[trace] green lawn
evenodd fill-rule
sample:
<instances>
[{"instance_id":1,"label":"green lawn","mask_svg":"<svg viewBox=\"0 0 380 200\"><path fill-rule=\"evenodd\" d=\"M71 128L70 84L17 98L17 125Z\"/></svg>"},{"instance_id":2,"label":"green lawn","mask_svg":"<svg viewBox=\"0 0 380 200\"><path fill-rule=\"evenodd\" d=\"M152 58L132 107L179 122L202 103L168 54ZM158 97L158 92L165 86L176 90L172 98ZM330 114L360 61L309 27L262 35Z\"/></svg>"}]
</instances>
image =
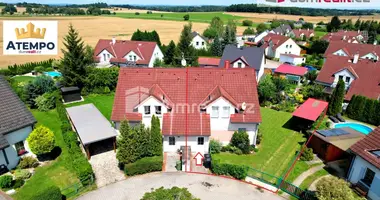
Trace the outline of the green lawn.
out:
<instances>
[{"instance_id":1,"label":"green lawn","mask_svg":"<svg viewBox=\"0 0 380 200\"><path fill-rule=\"evenodd\" d=\"M105 117L109 120L110 120L114 101L114 94L104 95L92 94L88 96L85 96L84 99L86 99L82 102L74 103L66 105L66 107L71 107L86 104L93 103Z\"/></svg>"},{"instance_id":2,"label":"green lawn","mask_svg":"<svg viewBox=\"0 0 380 200\"><path fill-rule=\"evenodd\" d=\"M316 180L321 177L329 174L329 172L324 169L323 169L321 170L320 170L309 176L301 183L300 188L303 189L308 189L312 183Z\"/></svg>"},{"instance_id":3,"label":"green lawn","mask_svg":"<svg viewBox=\"0 0 380 200\"><path fill-rule=\"evenodd\" d=\"M315 36L320 37L322 37L326 35L327 33L328 35L328 32L320 31L315 31Z\"/></svg>"},{"instance_id":4,"label":"green lawn","mask_svg":"<svg viewBox=\"0 0 380 200\"><path fill-rule=\"evenodd\" d=\"M223 162L247 165L259 170L273 175L279 177L285 173L294 159L298 150L299 150L301 145L305 140L302 134L283 127L292 116L291 113L283 112L261 107L262 123L259 128L263 134L263 140L259 147L259 152L251 155L239 155L228 153L222 153L213 155L213 159L219 159ZM296 166L299 166L298 162Z\"/></svg>"},{"instance_id":5,"label":"green lawn","mask_svg":"<svg viewBox=\"0 0 380 200\"><path fill-rule=\"evenodd\" d=\"M235 20L239 21L243 19L244 19L244 17L229 15L231 14L224 14L221 12L198 12L184 13L175 12L171 13L154 13L150 14L144 13L139 13L141 14L137 15L134 13L118 13L115 15L116 17L127 18L148 19L161 20L182 21L184 21L184 20L183 16L189 13L190 17L189 21L194 22L200 22L207 23L211 22L212 18L215 17L220 17L225 23L229 20ZM240 25L242 24L237 24Z\"/></svg>"},{"instance_id":6,"label":"green lawn","mask_svg":"<svg viewBox=\"0 0 380 200\"><path fill-rule=\"evenodd\" d=\"M22 200L28 198L32 194L34 194L38 191L42 190L48 186L55 185L63 189L79 181L76 176L76 174L65 167L65 160L71 158L64 143L63 138L60 127L60 121L57 114L56 110L52 110L48 112L43 112L32 110L33 115L34 115L38 122L37 126L39 125L43 125L47 127L53 131L55 136L56 144L62 151L60 156L55 160L44 166L36 168L35 174L25 184L13 197L13 198Z\"/></svg>"},{"instance_id":7,"label":"green lawn","mask_svg":"<svg viewBox=\"0 0 380 200\"><path fill-rule=\"evenodd\" d=\"M17 77L13 77L12 79L17 82L20 83L26 83L35 79L35 77L25 76L15 76Z\"/></svg>"}]
</instances>

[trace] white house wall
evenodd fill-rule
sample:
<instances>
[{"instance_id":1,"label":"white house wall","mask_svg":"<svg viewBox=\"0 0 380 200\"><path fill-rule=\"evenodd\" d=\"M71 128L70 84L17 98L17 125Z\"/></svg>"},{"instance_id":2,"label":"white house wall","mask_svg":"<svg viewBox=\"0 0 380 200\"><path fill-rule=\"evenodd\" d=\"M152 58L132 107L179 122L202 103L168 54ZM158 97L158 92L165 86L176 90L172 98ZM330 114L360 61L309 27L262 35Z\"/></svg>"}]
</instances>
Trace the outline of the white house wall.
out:
<instances>
[{"instance_id":1,"label":"white house wall","mask_svg":"<svg viewBox=\"0 0 380 200\"><path fill-rule=\"evenodd\" d=\"M360 58L364 59L377 60L378 59L377 56L372 53L369 53L365 55Z\"/></svg>"},{"instance_id":2,"label":"white house wall","mask_svg":"<svg viewBox=\"0 0 380 200\"><path fill-rule=\"evenodd\" d=\"M110 59L114 57L112 54L105 49L104 50L100 52L100 53L96 56L100 58L100 60L99 64L110 64ZM103 58L105 57L106 59Z\"/></svg>"},{"instance_id":3,"label":"white house wall","mask_svg":"<svg viewBox=\"0 0 380 200\"><path fill-rule=\"evenodd\" d=\"M246 64L240 59L238 60L233 63L232 62L232 67L235 68L239 68L239 62L241 65L240 69L241 68L245 68L246 66Z\"/></svg>"},{"instance_id":4,"label":"white house wall","mask_svg":"<svg viewBox=\"0 0 380 200\"><path fill-rule=\"evenodd\" d=\"M201 37L198 35L196 36L192 39L191 44L195 49L205 49L207 48L207 44L205 40ZM197 44L198 41L198 46Z\"/></svg>"},{"instance_id":5,"label":"white house wall","mask_svg":"<svg viewBox=\"0 0 380 200\"><path fill-rule=\"evenodd\" d=\"M341 49L333 53L334 55L343 56L349 56Z\"/></svg>"},{"instance_id":6,"label":"white house wall","mask_svg":"<svg viewBox=\"0 0 380 200\"><path fill-rule=\"evenodd\" d=\"M256 36L258 37L255 37L254 42L257 43L261 41L264 37L268 35L269 32L267 31L265 31L263 32Z\"/></svg>"},{"instance_id":7,"label":"white house wall","mask_svg":"<svg viewBox=\"0 0 380 200\"><path fill-rule=\"evenodd\" d=\"M162 52L158 46L159 45L156 45L154 50L150 61L148 67L154 67L154 63L156 59L158 59L162 61L163 61L164 57L163 53Z\"/></svg>"},{"instance_id":8,"label":"white house wall","mask_svg":"<svg viewBox=\"0 0 380 200\"><path fill-rule=\"evenodd\" d=\"M191 147L191 152L197 153L198 152L203 153L201 154L208 153L209 143L209 136L203 136L199 135L201 136L188 136L187 139L187 146ZM186 137L184 136L164 136L163 147L163 151L166 152L177 152L180 148L182 146L186 146ZM169 145L169 137L175 137L175 145ZM202 145L198 145L198 137L204 137L204 144Z\"/></svg>"},{"instance_id":9,"label":"white house wall","mask_svg":"<svg viewBox=\"0 0 380 200\"><path fill-rule=\"evenodd\" d=\"M151 125L151 120L153 115L158 116L160 120L161 130L162 128L162 123L163 117L162 119L163 114L168 112L167 107L162 103L155 98L151 96L152 97L149 97L138 106L137 111L142 114L142 122L145 126L146 127L150 127ZM144 106L150 106L151 115L145 115ZM161 106L161 115L157 115L156 113L155 106Z\"/></svg>"},{"instance_id":10,"label":"white house wall","mask_svg":"<svg viewBox=\"0 0 380 200\"><path fill-rule=\"evenodd\" d=\"M298 58L297 56L297 58L285 55L281 54L283 55L280 55L280 60L278 60L282 63L288 62L293 64L295 65L299 65L305 62L305 58L301 57L303 58Z\"/></svg>"},{"instance_id":11,"label":"white house wall","mask_svg":"<svg viewBox=\"0 0 380 200\"><path fill-rule=\"evenodd\" d=\"M142 59L142 58L139 57L134 51L130 51L129 53L124 56L124 57L127 61L131 61L135 62Z\"/></svg>"},{"instance_id":12,"label":"white house wall","mask_svg":"<svg viewBox=\"0 0 380 200\"><path fill-rule=\"evenodd\" d=\"M338 83L339 79L339 76L343 76L343 80L346 84L346 86L349 86L355 79L355 77L347 70L343 70L335 74L333 85L334 86ZM346 77L350 77L350 80L347 84L346 81Z\"/></svg>"},{"instance_id":13,"label":"white house wall","mask_svg":"<svg viewBox=\"0 0 380 200\"><path fill-rule=\"evenodd\" d=\"M278 47L277 48L275 52L275 58L280 58L280 55L283 54L287 54L300 55L301 49L292 39L288 39L288 40Z\"/></svg>"},{"instance_id":14,"label":"white house wall","mask_svg":"<svg viewBox=\"0 0 380 200\"><path fill-rule=\"evenodd\" d=\"M256 69L256 77L258 83L264 73L264 68L266 59L264 54L262 60L261 64L260 69L258 72Z\"/></svg>"},{"instance_id":15,"label":"white house wall","mask_svg":"<svg viewBox=\"0 0 380 200\"><path fill-rule=\"evenodd\" d=\"M380 200L380 170L360 157L361 156L356 156L351 167L350 172L348 179L351 183L356 183L364 177L366 169L368 168L375 172L375 177L372 183L368 193L368 197L374 200Z\"/></svg>"}]
</instances>

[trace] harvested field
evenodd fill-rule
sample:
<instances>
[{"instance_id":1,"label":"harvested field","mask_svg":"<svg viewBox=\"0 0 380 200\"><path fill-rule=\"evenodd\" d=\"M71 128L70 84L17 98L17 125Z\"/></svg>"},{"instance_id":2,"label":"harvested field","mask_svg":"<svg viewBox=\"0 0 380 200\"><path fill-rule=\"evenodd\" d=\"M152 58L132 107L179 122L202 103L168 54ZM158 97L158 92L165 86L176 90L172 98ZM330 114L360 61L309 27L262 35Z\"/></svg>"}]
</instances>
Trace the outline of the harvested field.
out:
<instances>
[{"instance_id":1,"label":"harvested field","mask_svg":"<svg viewBox=\"0 0 380 200\"><path fill-rule=\"evenodd\" d=\"M79 32L85 43L94 47L99 39L104 38L111 38L114 36L118 39L122 39L129 40L134 31L138 29L151 31L156 30L160 36L161 42L164 44L168 44L173 39L176 43L179 39L180 33L185 22L136 19L126 19L114 17L104 17L101 16L97 17L31 17L27 20L59 20L59 49L62 49L62 42L63 36L67 34L69 24L72 23ZM0 50L0 67L4 68L15 63L23 63L44 60L51 58L59 58L61 55L61 51L59 50L60 56L47 56L4 56L2 47ZM193 23L193 30L201 32L209 25L206 23ZM0 18L0 20L26 20L22 17L18 18L14 17L10 18L5 16L4 18ZM2 22L0 24L0 46L3 46L2 36L3 32ZM238 33L242 33L245 27L238 27Z\"/></svg>"}]
</instances>

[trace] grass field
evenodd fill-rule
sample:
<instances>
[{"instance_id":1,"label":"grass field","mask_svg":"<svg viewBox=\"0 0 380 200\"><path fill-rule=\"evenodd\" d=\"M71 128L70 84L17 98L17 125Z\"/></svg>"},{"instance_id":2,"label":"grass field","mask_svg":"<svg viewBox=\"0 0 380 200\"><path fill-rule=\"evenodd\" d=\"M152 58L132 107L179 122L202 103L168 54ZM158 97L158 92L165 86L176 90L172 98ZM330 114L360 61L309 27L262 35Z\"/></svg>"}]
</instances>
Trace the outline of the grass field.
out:
<instances>
[{"instance_id":1,"label":"grass field","mask_svg":"<svg viewBox=\"0 0 380 200\"><path fill-rule=\"evenodd\" d=\"M250 166L256 169L273 175L279 177L283 175L290 166L295 157L296 153L300 148L301 144L305 141L302 134L283 127L291 117L291 113L281 112L265 108L261 108L261 113L263 121L260 125L260 129L263 134L263 141L260 145L258 154L246 155L239 155L228 153L222 153L213 155L213 159L219 159L224 162L236 164L241 164ZM302 166L298 168L304 171L305 167Z\"/></svg>"},{"instance_id":2,"label":"grass field","mask_svg":"<svg viewBox=\"0 0 380 200\"><path fill-rule=\"evenodd\" d=\"M329 172L324 169L323 169L321 170L320 170L316 172L310 176L308 177L301 183L300 188L303 189L308 189L312 183L316 180L321 177L329 174Z\"/></svg>"},{"instance_id":3,"label":"grass field","mask_svg":"<svg viewBox=\"0 0 380 200\"><path fill-rule=\"evenodd\" d=\"M327 32L319 31L315 31L315 36L320 37L322 37L326 35L327 34L329 33Z\"/></svg>"}]
</instances>

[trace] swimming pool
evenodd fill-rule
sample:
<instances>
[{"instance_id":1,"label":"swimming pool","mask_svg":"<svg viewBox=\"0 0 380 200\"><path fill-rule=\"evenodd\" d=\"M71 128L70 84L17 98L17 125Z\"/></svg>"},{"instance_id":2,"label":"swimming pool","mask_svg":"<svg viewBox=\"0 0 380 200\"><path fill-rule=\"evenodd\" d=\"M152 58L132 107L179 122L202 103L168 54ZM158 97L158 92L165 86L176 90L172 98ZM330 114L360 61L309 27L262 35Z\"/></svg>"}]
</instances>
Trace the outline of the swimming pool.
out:
<instances>
[{"instance_id":1,"label":"swimming pool","mask_svg":"<svg viewBox=\"0 0 380 200\"><path fill-rule=\"evenodd\" d=\"M368 135L371 131L372 133L372 128L369 127L361 124L356 123L352 123L352 122L350 123L343 123L337 124L333 127L338 128L349 127L366 135Z\"/></svg>"},{"instance_id":2,"label":"swimming pool","mask_svg":"<svg viewBox=\"0 0 380 200\"><path fill-rule=\"evenodd\" d=\"M44 74L49 76L53 78L55 77L59 77L63 75L59 72L53 71L49 71L51 72L44 72Z\"/></svg>"}]
</instances>

